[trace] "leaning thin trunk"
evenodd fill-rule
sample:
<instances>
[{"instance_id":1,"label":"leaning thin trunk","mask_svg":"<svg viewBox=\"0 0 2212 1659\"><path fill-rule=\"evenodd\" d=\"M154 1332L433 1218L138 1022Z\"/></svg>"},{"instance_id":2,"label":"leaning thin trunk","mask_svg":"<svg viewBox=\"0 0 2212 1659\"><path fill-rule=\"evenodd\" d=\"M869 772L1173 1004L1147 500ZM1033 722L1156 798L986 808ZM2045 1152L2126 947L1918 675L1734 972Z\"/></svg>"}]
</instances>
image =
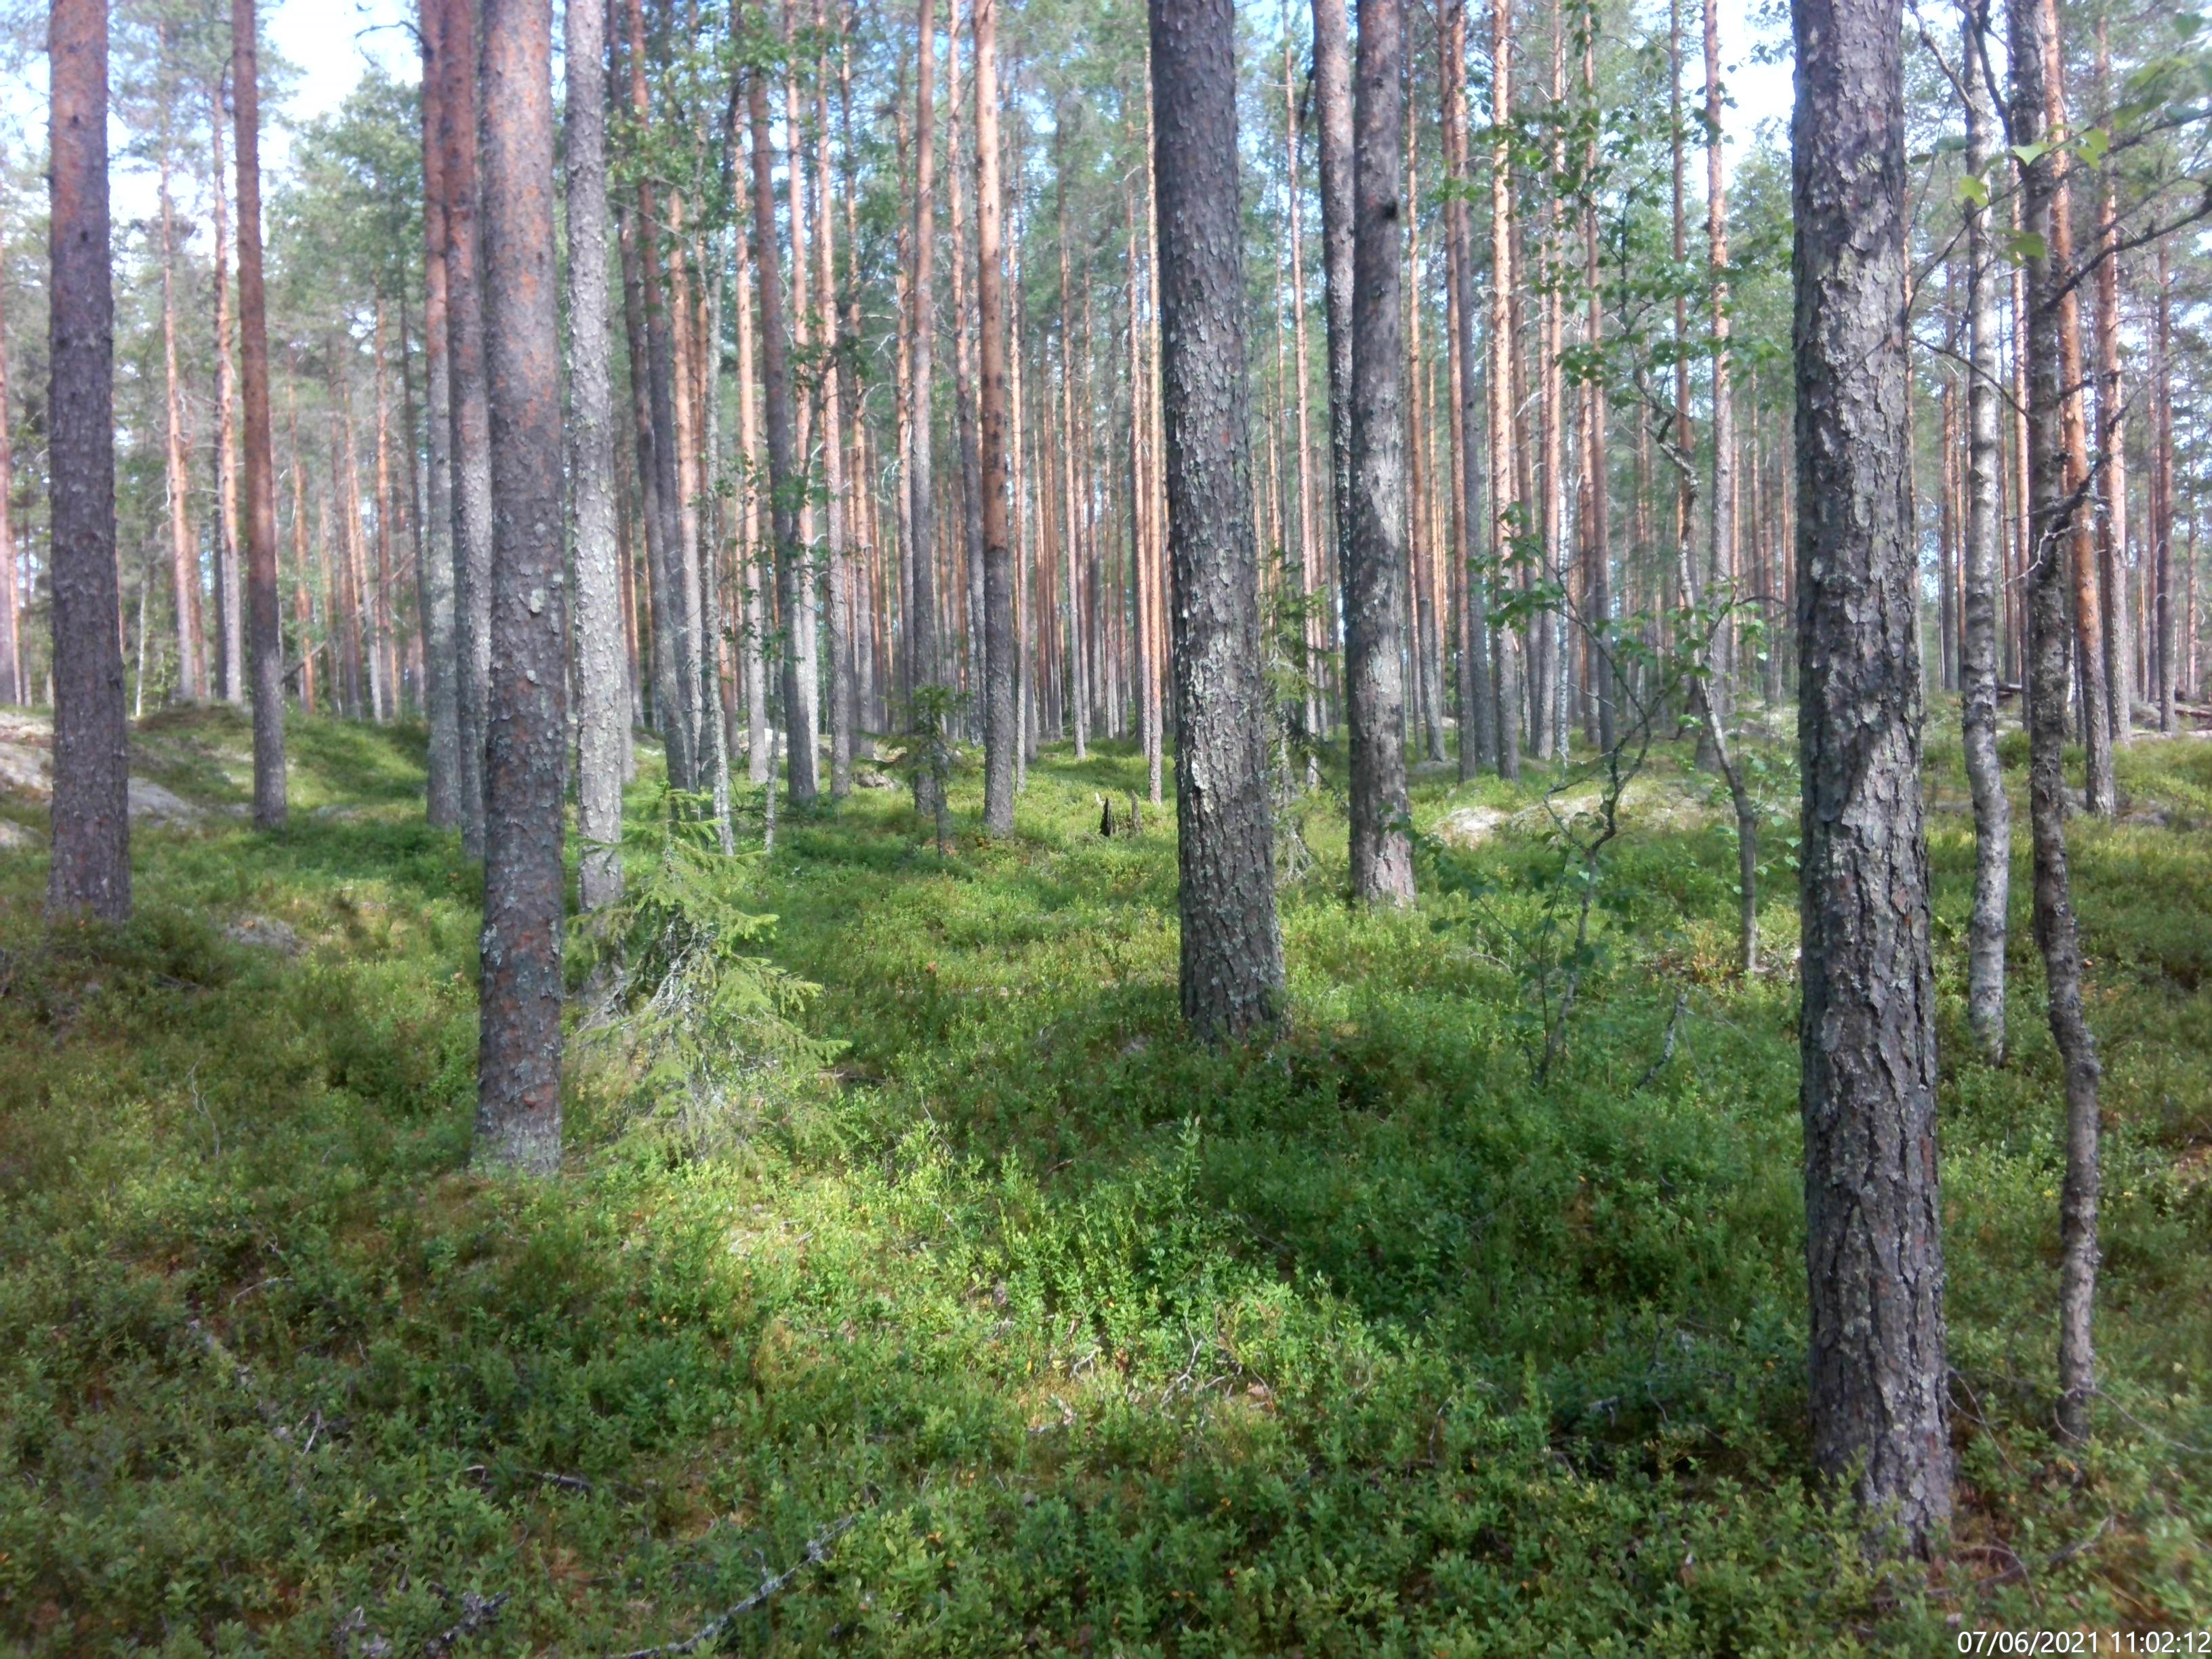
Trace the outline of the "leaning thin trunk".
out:
<instances>
[{"instance_id":1,"label":"leaning thin trunk","mask_svg":"<svg viewBox=\"0 0 2212 1659\"><path fill-rule=\"evenodd\" d=\"M2022 222L2029 247L2043 251L2023 262L2027 288L2027 485L2030 515L2028 695L2031 825L2034 848L2033 930L2045 962L2051 1027L2064 1070L2066 1166L2061 1200L2061 1294L2058 1350L2059 1425L2069 1438L2086 1438L2096 1388L2093 1317L2099 1252L2099 1060L2083 1012L2081 957L2065 847L2063 751L2069 680L2066 603L2083 507L2063 411L2070 394L2063 338L2069 263L2061 260L2057 228L2064 204L2057 150L2045 150L2021 169ZM2053 100L2048 78L2060 58L2053 0L2009 0L2012 135L2016 154L2044 144Z\"/></svg>"}]
</instances>

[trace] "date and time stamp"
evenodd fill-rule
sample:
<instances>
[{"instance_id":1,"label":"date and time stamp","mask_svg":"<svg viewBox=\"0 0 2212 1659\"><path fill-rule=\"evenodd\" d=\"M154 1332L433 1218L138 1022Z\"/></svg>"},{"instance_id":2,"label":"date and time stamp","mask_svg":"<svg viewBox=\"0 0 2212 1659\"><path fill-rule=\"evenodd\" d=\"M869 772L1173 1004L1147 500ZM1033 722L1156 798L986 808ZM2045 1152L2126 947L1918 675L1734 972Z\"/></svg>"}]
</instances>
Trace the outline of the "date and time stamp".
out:
<instances>
[{"instance_id":1,"label":"date and time stamp","mask_svg":"<svg viewBox=\"0 0 2212 1659\"><path fill-rule=\"evenodd\" d=\"M2212 1656L2212 1630L2152 1630L2092 1629L2044 1630L1961 1629L1955 1633L1954 1646L1960 1655L1992 1656L2083 1655L2142 1656Z\"/></svg>"}]
</instances>

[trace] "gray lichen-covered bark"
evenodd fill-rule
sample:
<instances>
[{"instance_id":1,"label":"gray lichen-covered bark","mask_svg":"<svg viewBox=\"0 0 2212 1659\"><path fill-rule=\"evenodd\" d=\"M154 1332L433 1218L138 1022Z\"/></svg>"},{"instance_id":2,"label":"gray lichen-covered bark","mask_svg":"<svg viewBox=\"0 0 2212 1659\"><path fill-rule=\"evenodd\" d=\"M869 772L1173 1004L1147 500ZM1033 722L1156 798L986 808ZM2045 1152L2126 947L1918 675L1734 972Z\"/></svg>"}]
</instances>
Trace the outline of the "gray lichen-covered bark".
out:
<instances>
[{"instance_id":1,"label":"gray lichen-covered bark","mask_svg":"<svg viewBox=\"0 0 2212 1659\"><path fill-rule=\"evenodd\" d=\"M986 758L984 828L993 836L1012 831L1019 729L1017 699L1018 642L1015 627L1015 561L1009 514L1010 459L1009 404L1002 191L1000 187L996 43L997 0L975 0L972 16L975 57L978 282L983 561L983 708Z\"/></svg>"},{"instance_id":2,"label":"gray lichen-covered bark","mask_svg":"<svg viewBox=\"0 0 2212 1659\"><path fill-rule=\"evenodd\" d=\"M483 307L478 278L477 43L474 0L445 0L441 131L445 204L452 468L459 798L464 846L472 857L483 855L484 842L483 772L489 665L492 522L490 434L486 389Z\"/></svg>"},{"instance_id":3,"label":"gray lichen-covered bark","mask_svg":"<svg viewBox=\"0 0 2212 1659\"><path fill-rule=\"evenodd\" d=\"M2000 475L2003 462L2000 428L2001 337L1996 296L1999 274L1987 203L1968 199L1964 206L1968 246L1969 454L1963 586L1964 630L1961 681L1964 747L1977 832L1977 870L1969 930L1968 1020L1987 1060L2001 1063L2005 1054L2004 1003L2011 825L1997 745L1997 611L2000 574ZM1963 0L1961 9L1967 171L1985 177L2000 137L1983 68L1987 60L1988 0Z\"/></svg>"},{"instance_id":4,"label":"gray lichen-covered bark","mask_svg":"<svg viewBox=\"0 0 2212 1659\"><path fill-rule=\"evenodd\" d=\"M442 140L442 0L422 0L420 17L422 97L425 243L424 331L427 388L428 471L420 580L422 600L424 693L428 715L428 818L432 824L451 827L462 823L460 737L455 627L456 588L453 548L452 441Z\"/></svg>"},{"instance_id":5,"label":"gray lichen-covered bark","mask_svg":"<svg viewBox=\"0 0 2212 1659\"><path fill-rule=\"evenodd\" d=\"M283 827L287 813L284 720L285 706L283 653L277 587L276 511L260 191L258 33L254 0L232 0L231 15L237 176L239 289L244 429L244 518L253 734L254 820L265 831ZM383 602L392 604L388 586Z\"/></svg>"},{"instance_id":6,"label":"gray lichen-covered bark","mask_svg":"<svg viewBox=\"0 0 2212 1659\"><path fill-rule=\"evenodd\" d=\"M817 795L816 733L819 719L814 638L816 613L811 569L799 535L798 492L804 487L796 468L787 328L776 240L773 161L765 77L757 72L750 76L748 88L762 370L773 540L785 635L781 682L789 792L794 805L810 805Z\"/></svg>"},{"instance_id":7,"label":"gray lichen-covered bark","mask_svg":"<svg viewBox=\"0 0 2212 1659\"><path fill-rule=\"evenodd\" d=\"M49 435L52 546L49 568L53 643L54 748L48 912L56 918L82 912L119 923L131 915L125 681L118 618L112 394L113 304L111 276L107 127L108 34L105 0L55 0L50 16L51 110L50 161L51 262Z\"/></svg>"},{"instance_id":8,"label":"gray lichen-covered bark","mask_svg":"<svg viewBox=\"0 0 2212 1659\"><path fill-rule=\"evenodd\" d=\"M563 884L562 854L566 696L560 379L555 270L550 0L484 0L483 143L486 358L492 465L491 642L485 766L486 857L476 1158L487 1164L550 1174L560 1159Z\"/></svg>"},{"instance_id":9,"label":"gray lichen-covered bark","mask_svg":"<svg viewBox=\"0 0 2212 1659\"><path fill-rule=\"evenodd\" d=\"M2069 265L2054 222L2063 206L2057 151L2046 149L2021 170L2021 230L2041 251L2025 259L2027 477L2030 545L2027 682L2034 933L2045 964L2049 1023L2064 1068L2066 1168L2061 1194L2060 1426L2073 1438L2086 1437L2095 1384L2093 1314L2100 1251L2099 1060L2083 1012L2080 936L2072 907L2064 827L2063 744L2069 681L2068 589L2080 574L2069 555L2078 551L2083 505L2064 422L2070 386L2064 341ZM2048 0L2008 0L2012 142L2032 154L2047 143L2051 94L2047 77L2058 56L2056 10Z\"/></svg>"},{"instance_id":10,"label":"gray lichen-covered bark","mask_svg":"<svg viewBox=\"0 0 2212 1659\"><path fill-rule=\"evenodd\" d=\"M1921 686L1914 548L1908 525L1907 378L1902 333L1905 157L1899 0L1797 0L1794 169L1801 763L1802 775L1801 1039L1810 1319L1810 1407L1815 1462L1833 1478L1850 1478L1866 1510L1922 1547L1951 1513L1952 1465L1947 1428L1943 1255L1937 1181L1935 1010L1921 766Z\"/></svg>"},{"instance_id":11,"label":"gray lichen-covered bark","mask_svg":"<svg viewBox=\"0 0 2212 1659\"><path fill-rule=\"evenodd\" d=\"M623 887L620 851L624 732L628 715L617 556L606 169L606 64L603 9L590 0L572 0L566 9L566 182L569 252L569 443L575 583L574 641L578 730L578 817L582 848L579 890L583 908L593 909L619 899Z\"/></svg>"},{"instance_id":12,"label":"gray lichen-covered bark","mask_svg":"<svg viewBox=\"0 0 2212 1659\"><path fill-rule=\"evenodd\" d=\"M1402 199L1404 15L1403 0L1366 0L1360 9L1354 118L1354 276L1352 290L1352 515L1342 571L1350 770L1351 871L1353 896L1361 902L1406 902L1413 896L1406 763L1403 645L1406 495L1405 356L1401 289L1406 205Z\"/></svg>"},{"instance_id":13,"label":"gray lichen-covered bark","mask_svg":"<svg viewBox=\"0 0 2212 1659\"><path fill-rule=\"evenodd\" d=\"M1176 719L1182 1006L1187 1020L1207 1038L1231 1038L1279 1017L1285 975L1273 887L1272 829L1266 772L1266 689L1261 668L1257 557L1251 509L1236 106L1233 0L1150 0L1156 182L1161 236L1159 292Z\"/></svg>"}]
</instances>

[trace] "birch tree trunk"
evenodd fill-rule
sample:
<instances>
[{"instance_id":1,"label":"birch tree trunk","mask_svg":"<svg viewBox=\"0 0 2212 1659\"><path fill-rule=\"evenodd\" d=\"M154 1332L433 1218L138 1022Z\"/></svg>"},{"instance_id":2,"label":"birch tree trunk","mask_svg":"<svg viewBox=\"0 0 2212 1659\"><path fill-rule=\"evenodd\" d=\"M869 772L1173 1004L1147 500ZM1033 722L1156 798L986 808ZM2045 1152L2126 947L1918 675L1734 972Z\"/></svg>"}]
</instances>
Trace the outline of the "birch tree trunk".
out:
<instances>
[{"instance_id":1,"label":"birch tree trunk","mask_svg":"<svg viewBox=\"0 0 2212 1659\"><path fill-rule=\"evenodd\" d=\"M1267 692L1261 671L1257 551L1251 537L1243 255L1237 137L1234 9L1231 0L1150 0L1158 207L1163 233L1160 274L1169 548L1172 568L1182 1006L1186 1019L1204 1038L1230 1040L1280 1018L1285 973L1276 910L1264 735ZM1395 133L1383 148L1384 177L1395 176Z\"/></svg>"},{"instance_id":2,"label":"birch tree trunk","mask_svg":"<svg viewBox=\"0 0 2212 1659\"><path fill-rule=\"evenodd\" d=\"M622 835L623 738L627 720L616 540L605 128L608 85L603 8L591 0L571 0L566 9L566 203L568 233L569 394L568 442L576 592L574 628L578 736L578 824L580 841L580 902L586 911L616 902L623 894Z\"/></svg>"},{"instance_id":3,"label":"birch tree trunk","mask_svg":"<svg viewBox=\"0 0 2212 1659\"><path fill-rule=\"evenodd\" d=\"M1798 0L1794 15L1797 67L1794 169L1801 763L1802 778L1801 1083L1811 1319L1810 1406L1815 1462L1832 1478L1850 1478L1869 1516L1923 1549L1951 1513L1942 1231L1936 1162L1935 1007L1921 769L1917 573L1907 515L1906 368L1899 318L1905 288L1905 133L1899 0Z\"/></svg>"},{"instance_id":4,"label":"birch tree trunk","mask_svg":"<svg viewBox=\"0 0 2212 1659\"><path fill-rule=\"evenodd\" d=\"M1977 831L1977 871L1969 930L1969 1021L1987 1060L2001 1064L2005 1055L2004 1006L2011 824L1997 746L1996 609L1999 592L1999 472L2002 464L1999 331L1996 287L1998 278L1987 199L1966 202L1969 356L1966 524L1962 589L1964 619L1961 678L1964 748ZM1988 0L1961 0L1967 172L1986 180L1999 136L1982 66L1987 62Z\"/></svg>"}]
</instances>

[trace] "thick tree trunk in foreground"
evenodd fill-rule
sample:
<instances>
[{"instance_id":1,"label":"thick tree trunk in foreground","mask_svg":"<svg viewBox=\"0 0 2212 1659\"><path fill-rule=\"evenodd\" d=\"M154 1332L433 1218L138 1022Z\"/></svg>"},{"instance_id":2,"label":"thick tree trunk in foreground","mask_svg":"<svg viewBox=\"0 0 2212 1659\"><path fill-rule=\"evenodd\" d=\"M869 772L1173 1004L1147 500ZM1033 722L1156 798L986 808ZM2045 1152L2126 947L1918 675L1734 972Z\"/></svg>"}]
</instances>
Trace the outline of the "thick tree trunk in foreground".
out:
<instances>
[{"instance_id":1,"label":"thick tree trunk in foreground","mask_svg":"<svg viewBox=\"0 0 2212 1659\"><path fill-rule=\"evenodd\" d=\"M1986 1060L2000 1064L2005 1054L2004 1006L2011 824L1997 746L1996 609L1999 592L1999 474L2002 463L1996 255L1990 229L1988 204L1968 200L1965 208L1968 240L1969 445L1966 543L1962 587L1964 628L1961 680L1964 746L1977 831L1977 872L1969 931L1969 1020ZM1988 0L1962 0L1967 172L1986 176L1998 135L1982 70L1988 31Z\"/></svg>"},{"instance_id":2,"label":"thick tree trunk in foreground","mask_svg":"<svg viewBox=\"0 0 2212 1659\"><path fill-rule=\"evenodd\" d=\"M1920 1547L1948 1520L1952 1498L1935 1101L1936 1054L1921 766L1917 568L1907 520L1906 368L1899 318L1904 291L1905 134L1899 0L1797 0L1794 171L1801 757L1802 787L1801 1051L1811 1329L1810 1404L1815 1461L1832 1477L1850 1476L1868 1511Z\"/></svg>"},{"instance_id":3,"label":"thick tree trunk in foreground","mask_svg":"<svg viewBox=\"0 0 2212 1659\"><path fill-rule=\"evenodd\" d=\"M477 1152L480 1163L545 1174L556 1170L560 1158L563 890L562 805L565 751L565 615L562 520L562 420L555 272L550 0L484 0L483 240L493 520L490 667L485 757L485 880Z\"/></svg>"},{"instance_id":4,"label":"thick tree trunk in foreground","mask_svg":"<svg viewBox=\"0 0 2212 1659\"><path fill-rule=\"evenodd\" d=\"M485 378L484 309L478 280L477 45L473 0L446 0L442 30L441 141L447 234L447 329L452 459L459 801L465 850L479 857L484 851L484 750L487 727L492 523L490 435Z\"/></svg>"},{"instance_id":5,"label":"thick tree trunk in foreground","mask_svg":"<svg viewBox=\"0 0 2212 1659\"><path fill-rule=\"evenodd\" d=\"M50 464L54 709L54 748L48 912L57 918L81 911L118 923L131 912L125 684L118 616L112 402L113 303L111 280L107 129L108 35L105 0L54 0L50 21L51 104Z\"/></svg>"},{"instance_id":6,"label":"thick tree trunk in foreground","mask_svg":"<svg viewBox=\"0 0 2212 1659\"><path fill-rule=\"evenodd\" d=\"M2063 753L2069 680L2066 602L2084 505L2064 424L2064 407L2072 395L2063 340L2070 264L2062 261L2056 222L2065 204L2057 150L2045 150L2021 170L2022 231L2042 240L2042 255L2026 259L2027 483L2030 519L2028 700L2031 826L2033 842L2033 925L2046 969L2050 1025L2065 1070L2066 1168L2061 1199L2060 1426L2070 1437L2086 1437L2095 1385L2093 1315L2099 1252L2099 1060L2083 1014L2081 950L2065 848ZM2049 0L2009 0L2012 142L2029 151L2046 142L2053 94L2047 78L2059 58L2055 8Z\"/></svg>"},{"instance_id":7,"label":"thick tree trunk in foreground","mask_svg":"<svg viewBox=\"0 0 2212 1659\"><path fill-rule=\"evenodd\" d=\"M603 8L591 0L570 0L566 15L566 185L569 246L570 407L568 425L576 590L574 622L578 730L578 820L581 842L580 904L594 909L620 898L623 739L628 716L617 556L606 189L606 71Z\"/></svg>"},{"instance_id":8,"label":"thick tree trunk in foreground","mask_svg":"<svg viewBox=\"0 0 2212 1659\"><path fill-rule=\"evenodd\" d=\"M287 814L284 728L284 674L281 617L277 591L276 527L258 158L258 85L256 0L231 0L237 173L239 286L244 439L245 532L251 673L253 704L254 814L257 827L265 830L282 827ZM386 515L379 501L380 535L385 534Z\"/></svg>"},{"instance_id":9,"label":"thick tree trunk in foreground","mask_svg":"<svg viewBox=\"0 0 2212 1659\"><path fill-rule=\"evenodd\" d=\"M1346 0L1313 0L1314 53L1314 100L1325 295L1325 328L1328 358L1334 574L1344 568L1352 521L1352 416L1353 368L1352 312L1355 288L1353 114ZM1335 641L1334 622L1323 629L1320 645L1325 653ZM1328 698L1319 699L1323 727L1328 720Z\"/></svg>"},{"instance_id":10,"label":"thick tree trunk in foreground","mask_svg":"<svg viewBox=\"0 0 2212 1659\"><path fill-rule=\"evenodd\" d=\"M1009 518L1009 434L1003 211L1000 173L996 38L997 0L975 0L973 15L981 428L983 578L983 720L986 755L984 828L993 835L1010 834L1013 827L1017 752L1020 739L1016 683L1018 645L1014 623L1014 556Z\"/></svg>"},{"instance_id":11,"label":"thick tree trunk in foreground","mask_svg":"<svg viewBox=\"0 0 2212 1659\"><path fill-rule=\"evenodd\" d=\"M425 699L428 720L427 818L434 825L451 827L462 823L452 474L453 434L450 389L444 171L441 128L444 77L441 0L421 0L425 243L424 337L426 365L428 464L419 577Z\"/></svg>"},{"instance_id":12,"label":"thick tree trunk in foreground","mask_svg":"<svg viewBox=\"0 0 2212 1659\"><path fill-rule=\"evenodd\" d=\"M1231 0L1152 0L1150 8L1158 203L1162 234L1160 279L1169 551L1172 568L1182 1004L1186 1019L1206 1038L1231 1038L1279 1018L1285 970L1277 921L1264 736L1267 694L1261 668L1257 555L1252 531L1234 65L1235 16Z\"/></svg>"},{"instance_id":13,"label":"thick tree trunk in foreground","mask_svg":"<svg viewBox=\"0 0 2212 1659\"><path fill-rule=\"evenodd\" d=\"M1354 171L1355 269L1352 315L1353 349L1352 399L1352 514L1343 570L1346 684L1351 753L1351 869L1353 896L1361 902L1407 902L1414 894L1411 844L1402 823L1407 810L1403 663L1406 477L1405 358L1400 291L1405 206L1401 195L1403 0L1366 0L1361 9L1358 50Z\"/></svg>"}]
</instances>

